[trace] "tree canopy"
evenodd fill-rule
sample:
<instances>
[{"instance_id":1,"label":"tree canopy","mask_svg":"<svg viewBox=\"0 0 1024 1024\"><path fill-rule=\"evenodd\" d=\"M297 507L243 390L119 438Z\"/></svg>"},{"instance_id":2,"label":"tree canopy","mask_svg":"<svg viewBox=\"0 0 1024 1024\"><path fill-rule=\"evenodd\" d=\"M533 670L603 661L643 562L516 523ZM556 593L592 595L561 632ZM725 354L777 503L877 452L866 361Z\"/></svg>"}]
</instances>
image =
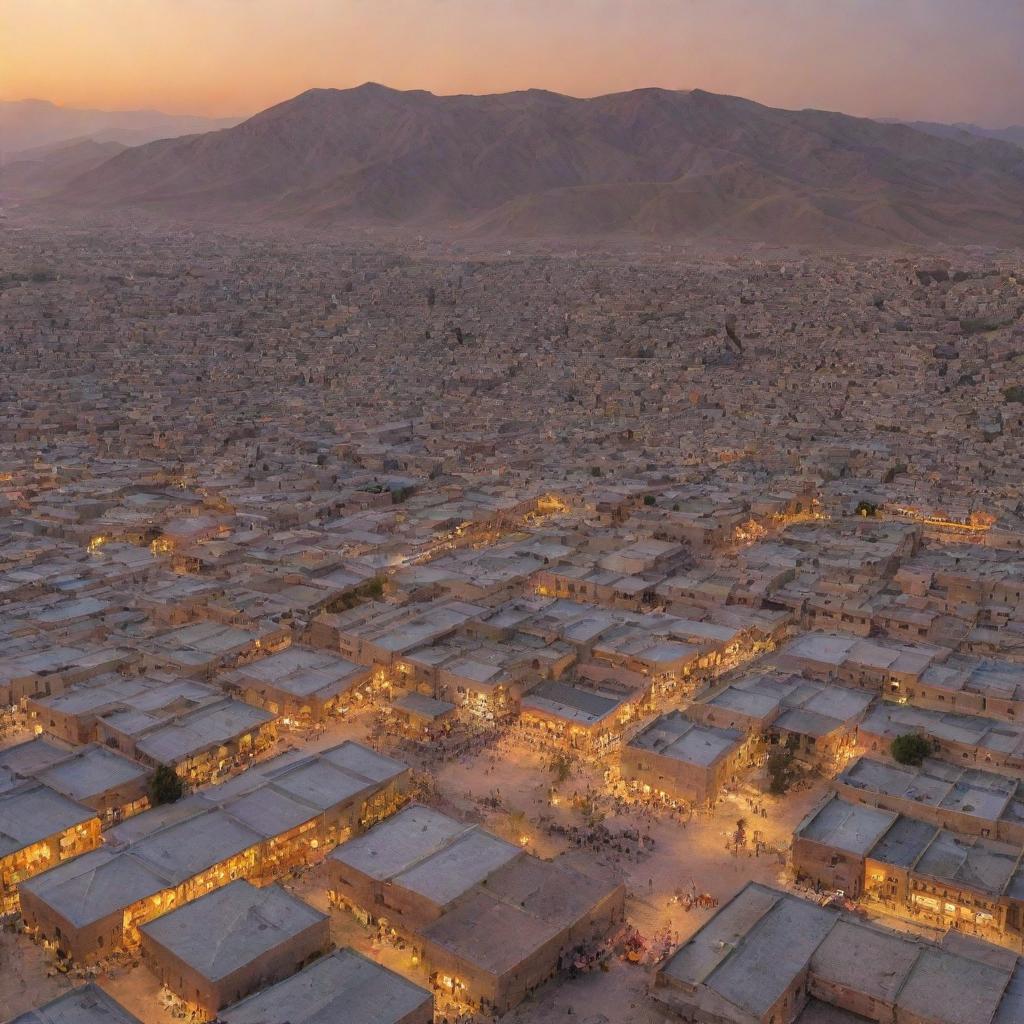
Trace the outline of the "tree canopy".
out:
<instances>
[{"instance_id":1,"label":"tree canopy","mask_svg":"<svg viewBox=\"0 0 1024 1024\"><path fill-rule=\"evenodd\" d=\"M176 802L183 794L183 783L173 768L166 765L159 765L150 781L149 789L151 802L154 806L164 804Z\"/></svg>"},{"instance_id":2,"label":"tree canopy","mask_svg":"<svg viewBox=\"0 0 1024 1024\"><path fill-rule=\"evenodd\" d=\"M917 766L932 753L932 744L927 738L915 733L909 733L897 737L891 744L891 753L895 760L902 764Z\"/></svg>"}]
</instances>

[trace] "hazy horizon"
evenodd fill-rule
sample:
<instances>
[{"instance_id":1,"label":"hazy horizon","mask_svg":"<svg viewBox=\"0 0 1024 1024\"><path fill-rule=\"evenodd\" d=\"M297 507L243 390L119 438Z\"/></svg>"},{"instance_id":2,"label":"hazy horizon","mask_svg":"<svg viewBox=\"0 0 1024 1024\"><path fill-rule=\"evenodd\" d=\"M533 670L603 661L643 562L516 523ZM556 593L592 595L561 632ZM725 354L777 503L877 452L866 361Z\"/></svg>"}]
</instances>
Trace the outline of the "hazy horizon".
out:
<instances>
[{"instance_id":1,"label":"hazy horizon","mask_svg":"<svg viewBox=\"0 0 1024 1024\"><path fill-rule=\"evenodd\" d=\"M99 0L88 7L66 0L40 5L29 0L8 0L0 11L0 100L41 99L63 107L119 111L151 109L173 114L243 118L312 88L349 88L371 80L399 89L425 89L438 94L485 94L537 88L584 97L648 87L695 89L742 96L770 106L834 110L867 117L974 123L994 128L1024 123L1024 81L1019 54L1024 47L1024 8L1007 0L991 0L980 7L947 0L908 0L897 5L876 0L839 0L811 7L800 0L630 0L562 0L555 9L539 0L357 0L347 3L301 0L286 6L266 0L126 0Z\"/></svg>"},{"instance_id":2,"label":"hazy horizon","mask_svg":"<svg viewBox=\"0 0 1024 1024\"><path fill-rule=\"evenodd\" d=\"M172 110L165 108L133 106L117 107L85 107L62 103L41 96L0 97L0 103L33 103L50 104L59 109L71 111L93 110L98 112L115 114L150 113L177 116L208 117L212 120L245 120L261 112L311 90L341 90L357 88L363 85L374 84L402 91L434 91L428 90L405 89L382 82L366 81L343 86L327 85L311 85L297 93L283 97L255 110L221 114L209 114L193 110ZM873 117L878 120L886 120L928 123L964 124L971 123L978 127L993 130L1012 128L1024 123L1024 118L1019 122L984 123L976 120L972 121L934 121L928 118L901 117L894 114L856 115ZM537 89L580 99L596 98L609 93L597 93L586 95L549 90L534 86L525 86L518 90L502 90L507 93ZM809 109L828 110L835 113L851 113L847 111L822 107L812 104L802 108L780 104L767 104L750 95L742 98L782 109ZM636 86L631 89L617 90L613 92L625 92L650 88L658 88L683 92L701 90L701 86L672 88L663 86ZM495 93L482 93L464 92L460 95L495 95ZM453 96L461 93L434 92L439 96Z\"/></svg>"}]
</instances>

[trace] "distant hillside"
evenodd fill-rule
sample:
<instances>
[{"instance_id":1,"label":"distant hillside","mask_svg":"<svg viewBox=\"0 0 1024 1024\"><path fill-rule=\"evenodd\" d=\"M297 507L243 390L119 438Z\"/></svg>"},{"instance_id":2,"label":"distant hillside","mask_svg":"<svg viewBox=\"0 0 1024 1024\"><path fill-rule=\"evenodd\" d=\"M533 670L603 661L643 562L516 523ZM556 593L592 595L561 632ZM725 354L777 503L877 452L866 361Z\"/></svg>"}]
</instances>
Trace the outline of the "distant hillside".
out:
<instances>
[{"instance_id":1,"label":"distant hillside","mask_svg":"<svg viewBox=\"0 0 1024 1024\"><path fill-rule=\"evenodd\" d=\"M786 111L708 92L647 89L583 100L536 90L492 96L436 96L423 91L401 92L371 84L348 90L311 90L223 131L136 146L77 178L62 193L63 202L95 207L137 206L172 217L246 223L269 222L322 227L369 224L440 228L503 236L624 234L835 243L1024 241L1024 151L1004 142L973 137L943 138L907 127L820 111Z\"/></svg>"},{"instance_id":2,"label":"distant hillside","mask_svg":"<svg viewBox=\"0 0 1024 1024\"><path fill-rule=\"evenodd\" d=\"M238 124L239 118L219 119L188 115L171 115L156 111L104 111L61 107L47 101L37 100L0 102L0 164L7 164L18 158L23 151L73 141L117 142L125 146L144 144L154 140L210 131Z\"/></svg>"},{"instance_id":3,"label":"distant hillside","mask_svg":"<svg viewBox=\"0 0 1024 1024\"><path fill-rule=\"evenodd\" d=\"M901 123L916 130L940 137L964 141L965 136L1001 141L1024 147L1024 124L998 129L985 128L974 124L960 122L951 124L920 121L900 122L890 120L885 123Z\"/></svg>"},{"instance_id":4,"label":"distant hillside","mask_svg":"<svg viewBox=\"0 0 1024 1024\"><path fill-rule=\"evenodd\" d=\"M46 195L66 186L68 182L105 162L126 149L124 145L115 141L102 142L86 139L45 146L19 153L16 159L0 167L0 200L6 195L21 196L39 196Z\"/></svg>"}]
</instances>

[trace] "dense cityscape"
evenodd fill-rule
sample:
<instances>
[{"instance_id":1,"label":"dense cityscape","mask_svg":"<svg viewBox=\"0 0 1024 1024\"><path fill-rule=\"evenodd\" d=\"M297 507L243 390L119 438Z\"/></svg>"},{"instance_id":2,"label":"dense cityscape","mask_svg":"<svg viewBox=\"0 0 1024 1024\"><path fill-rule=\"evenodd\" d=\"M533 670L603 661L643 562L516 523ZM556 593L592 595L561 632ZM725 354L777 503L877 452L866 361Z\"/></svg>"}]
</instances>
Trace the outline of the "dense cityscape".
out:
<instances>
[{"instance_id":1,"label":"dense cityscape","mask_svg":"<svg viewBox=\"0 0 1024 1024\"><path fill-rule=\"evenodd\" d=\"M1018 253L983 247L868 252L752 246L718 250L665 242L632 248L492 247L425 240L351 241L35 224L12 219L0 238L0 996L16 1024L207 1021L243 1024L613 1021L713 1024L1020 1024L1024 1010L1024 344L1024 270Z\"/></svg>"}]
</instances>

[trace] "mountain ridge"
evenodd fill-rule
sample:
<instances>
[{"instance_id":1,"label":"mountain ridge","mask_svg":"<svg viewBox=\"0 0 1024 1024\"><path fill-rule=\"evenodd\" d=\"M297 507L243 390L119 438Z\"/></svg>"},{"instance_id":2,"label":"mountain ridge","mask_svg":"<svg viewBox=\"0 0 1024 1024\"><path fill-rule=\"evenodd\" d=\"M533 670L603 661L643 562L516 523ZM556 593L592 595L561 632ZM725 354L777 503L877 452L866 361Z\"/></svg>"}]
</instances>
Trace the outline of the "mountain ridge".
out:
<instances>
[{"instance_id":1,"label":"mountain ridge","mask_svg":"<svg viewBox=\"0 0 1024 1024\"><path fill-rule=\"evenodd\" d=\"M790 111L697 90L638 89L583 100L537 89L484 96L443 96L368 83L350 90L310 89L230 128L132 147L71 181L59 200L92 208L139 207L168 217L327 228L382 225L514 236L622 234L699 237L719 233L740 239L876 243L1024 240L1024 150L1006 142L972 136L946 138L907 127L818 110Z\"/></svg>"}]
</instances>

